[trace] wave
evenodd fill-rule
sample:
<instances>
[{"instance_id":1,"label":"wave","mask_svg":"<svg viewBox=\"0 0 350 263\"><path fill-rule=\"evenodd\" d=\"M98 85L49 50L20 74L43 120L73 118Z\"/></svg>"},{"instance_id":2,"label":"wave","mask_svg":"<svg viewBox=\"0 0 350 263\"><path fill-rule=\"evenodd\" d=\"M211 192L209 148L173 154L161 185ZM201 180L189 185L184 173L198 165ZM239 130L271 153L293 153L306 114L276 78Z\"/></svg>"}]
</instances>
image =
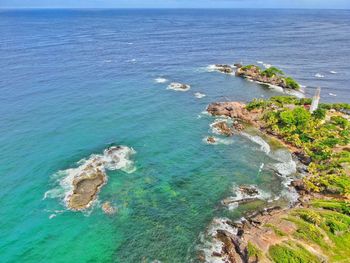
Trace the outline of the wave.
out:
<instances>
[{"instance_id":1,"label":"wave","mask_svg":"<svg viewBox=\"0 0 350 263\"><path fill-rule=\"evenodd\" d=\"M101 171L107 179L106 170L119 170L123 171L127 173L133 173L136 169L134 162L129 158L136 153L133 149L126 146L113 146L109 148L104 150L103 154L93 154L87 159L83 159L77 162L78 167L59 171L52 176L55 181L58 185L54 188L46 192L45 193L43 199L50 198L58 198L63 199L64 203L68 208L67 204L71 195L73 194L74 186L74 180L80 177L88 175L97 171Z\"/></svg>"},{"instance_id":2,"label":"wave","mask_svg":"<svg viewBox=\"0 0 350 263\"><path fill-rule=\"evenodd\" d=\"M331 93L328 94L331 96L335 96L333 97L337 96L337 94Z\"/></svg>"},{"instance_id":3,"label":"wave","mask_svg":"<svg viewBox=\"0 0 350 263\"><path fill-rule=\"evenodd\" d=\"M238 228L234 227L230 219L226 218L214 218L210 224L205 232L199 235L199 240L200 244L197 246L197 250L202 252L205 258L205 262L218 263L229 262L229 259L215 256L221 254L224 247L224 243L217 238L218 231L221 230L227 231L229 233L234 236L236 236L238 232Z\"/></svg>"},{"instance_id":4,"label":"wave","mask_svg":"<svg viewBox=\"0 0 350 263\"><path fill-rule=\"evenodd\" d=\"M253 142L259 145L260 145L260 150L266 153L267 154L269 154L271 150L270 145L263 139L259 136L256 135L254 136L244 132L243 132L240 134L244 136Z\"/></svg>"},{"instance_id":5,"label":"wave","mask_svg":"<svg viewBox=\"0 0 350 263\"><path fill-rule=\"evenodd\" d=\"M267 69L272 67L272 65L271 64L263 63L263 67Z\"/></svg>"},{"instance_id":6,"label":"wave","mask_svg":"<svg viewBox=\"0 0 350 263\"><path fill-rule=\"evenodd\" d=\"M157 83L164 83L168 82L168 79L161 77L157 77L159 78L156 78L153 80Z\"/></svg>"},{"instance_id":7,"label":"wave","mask_svg":"<svg viewBox=\"0 0 350 263\"><path fill-rule=\"evenodd\" d=\"M222 135L221 129L220 131L219 129L215 127L217 123L224 122L225 122L229 125L233 124L232 123L232 119L228 117L225 116L221 116L223 117L217 118L215 119L213 123L210 124L210 125L212 132L213 133L218 135Z\"/></svg>"},{"instance_id":8,"label":"wave","mask_svg":"<svg viewBox=\"0 0 350 263\"><path fill-rule=\"evenodd\" d=\"M194 93L194 96L199 99L204 98L202 97L206 97L206 95L202 93L198 92Z\"/></svg>"},{"instance_id":9,"label":"wave","mask_svg":"<svg viewBox=\"0 0 350 263\"><path fill-rule=\"evenodd\" d=\"M316 76L314 77L319 78L324 78L325 76L319 73L318 73L314 75Z\"/></svg>"},{"instance_id":10,"label":"wave","mask_svg":"<svg viewBox=\"0 0 350 263\"><path fill-rule=\"evenodd\" d=\"M335 71L328 71L332 74L337 74L337 72Z\"/></svg>"}]
</instances>

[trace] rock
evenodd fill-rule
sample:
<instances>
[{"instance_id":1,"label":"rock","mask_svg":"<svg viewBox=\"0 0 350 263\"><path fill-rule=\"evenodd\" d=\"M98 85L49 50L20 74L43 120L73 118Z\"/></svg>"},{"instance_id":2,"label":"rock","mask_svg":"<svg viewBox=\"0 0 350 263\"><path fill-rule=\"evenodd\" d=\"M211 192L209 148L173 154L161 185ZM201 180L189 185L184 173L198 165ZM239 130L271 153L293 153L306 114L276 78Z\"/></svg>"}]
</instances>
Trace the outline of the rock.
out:
<instances>
[{"instance_id":1,"label":"rock","mask_svg":"<svg viewBox=\"0 0 350 263\"><path fill-rule=\"evenodd\" d=\"M244 126L236 121L236 123L235 121L233 126L238 132L242 132L240 131L244 130Z\"/></svg>"},{"instance_id":2,"label":"rock","mask_svg":"<svg viewBox=\"0 0 350 263\"><path fill-rule=\"evenodd\" d=\"M211 144L215 143L216 141L214 137L211 136L207 138L207 142Z\"/></svg>"},{"instance_id":3,"label":"rock","mask_svg":"<svg viewBox=\"0 0 350 263\"><path fill-rule=\"evenodd\" d=\"M237 68L240 68L244 66L240 63L236 63L233 65Z\"/></svg>"},{"instance_id":4,"label":"rock","mask_svg":"<svg viewBox=\"0 0 350 263\"><path fill-rule=\"evenodd\" d=\"M291 182L291 186L295 188L298 192L301 191L305 191L306 189L304 183L302 179L297 179Z\"/></svg>"},{"instance_id":5,"label":"rock","mask_svg":"<svg viewBox=\"0 0 350 263\"><path fill-rule=\"evenodd\" d=\"M221 253L214 251L213 250L212 256L219 257L223 256L222 255Z\"/></svg>"},{"instance_id":6,"label":"rock","mask_svg":"<svg viewBox=\"0 0 350 263\"><path fill-rule=\"evenodd\" d=\"M168 85L168 89L171 89L177 91L186 91L190 89L190 85L174 82L172 83L170 83L169 87Z\"/></svg>"},{"instance_id":7,"label":"rock","mask_svg":"<svg viewBox=\"0 0 350 263\"><path fill-rule=\"evenodd\" d=\"M74 186L73 192L69 198L68 205L70 209L77 210L81 210L86 208L92 200L94 200L100 188L106 181L105 175L103 171L99 169L93 169L96 167L87 167L84 172L84 174L79 177L75 178L73 182L73 188Z\"/></svg>"},{"instance_id":8,"label":"rock","mask_svg":"<svg viewBox=\"0 0 350 263\"><path fill-rule=\"evenodd\" d=\"M215 66L217 70L223 73L229 74L233 72L233 68L229 65L223 64L216 64Z\"/></svg>"},{"instance_id":9,"label":"rock","mask_svg":"<svg viewBox=\"0 0 350 263\"><path fill-rule=\"evenodd\" d=\"M286 80L282 77L275 75L269 77L266 75L262 74L260 69L258 66L252 65L248 67L240 67L236 70L236 74L234 75L241 77L248 78L254 81L268 84L281 87L283 88L287 88Z\"/></svg>"},{"instance_id":10,"label":"rock","mask_svg":"<svg viewBox=\"0 0 350 263\"><path fill-rule=\"evenodd\" d=\"M109 215L115 214L117 210L116 208L112 206L110 202L106 201L108 202L103 203L102 208L103 212Z\"/></svg>"},{"instance_id":11,"label":"rock","mask_svg":"<svg viewBox=\"0 0 350 263\"><path fill-rule=\"evenodd\" d=\"M248 123L256 125L255 124L255 120L259 118L259 113L254 111L248 111L245 106L245 104L238 102L214 102L216 103L211 103L207 108L208 113L209 113L214 116L226 116L232 118L236 118Z\"/></svg>"},{"instance_id":12,"label":"rock","mask_svg":"<svg viewBox=\"0 0 350 263\"><path fill-rule=\"evenodd\" d=\"M242 194L245 194L249 196L254 196L259 194L259 191L255 188L257 187L251 186L240 186L239 189Z\"/></svg>"},{"instance_id":13,"label":"rock","mask_svg":"<svg viewBox=\"0 0 350 263\"><path fill-rule=\"evenodd\" d=\"M232 136L233 134L233 133L232 129L228 126L227 122L223 121L222 122L218 122L213 125L213 127L220 131L220 133L226 136Z\"/></svg>"},{"instance_id":14,"label":"rock","mask_svg":"<svg viewBox=\"0 0 350 263\"><path fill-rule=\"evenodd\" d=\"M302 164L309 165L311 163L312 159L304 153L300 151L296 151L298 152L294 152L295 155L299 160Z\"/></svg>"}]
</instances>

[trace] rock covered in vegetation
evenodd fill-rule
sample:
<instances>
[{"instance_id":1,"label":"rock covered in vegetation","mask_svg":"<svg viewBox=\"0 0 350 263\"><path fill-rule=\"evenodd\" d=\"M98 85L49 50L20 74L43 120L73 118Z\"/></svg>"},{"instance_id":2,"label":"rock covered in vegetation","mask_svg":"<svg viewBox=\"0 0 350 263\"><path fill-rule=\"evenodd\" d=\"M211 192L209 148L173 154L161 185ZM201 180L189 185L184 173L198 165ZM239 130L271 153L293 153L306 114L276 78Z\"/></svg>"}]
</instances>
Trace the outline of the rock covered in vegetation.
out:
<instances>
[{"instance_id":1,"label":"rock covered in vegetation","mask_svg":"<svg viewBox=\"0 0 350 263\"><path fill-rule=\"evenodd\" d=\"M248 65L246 66L237 67L236 76L247 78L257 82L266 84L280 87L286 89L291 89L300 90L300 85L296 81L289 77L285 77L283 72L275 67L271 67L267 69L263 70L258 66L254 65Z\"/></svg>"}]
</instances>

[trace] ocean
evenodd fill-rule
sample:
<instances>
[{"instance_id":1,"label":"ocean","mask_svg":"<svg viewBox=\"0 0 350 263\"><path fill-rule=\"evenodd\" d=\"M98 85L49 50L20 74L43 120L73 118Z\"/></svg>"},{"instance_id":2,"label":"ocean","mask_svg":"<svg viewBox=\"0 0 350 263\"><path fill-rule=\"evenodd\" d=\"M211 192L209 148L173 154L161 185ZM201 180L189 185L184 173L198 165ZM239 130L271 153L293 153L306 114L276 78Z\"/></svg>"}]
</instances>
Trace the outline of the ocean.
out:
<instances>
[{"instance_id":1,"label":"ocean","mask_svg":"<svg viewBox=\"0 0 350 263\"><path fill-rule=\"evenodd\" d=\"M322 87L321 102L350 102L350 10L138 10L0 10L0 176L2 184L0 195L0 262L195 262L205 238L205 232L214 218L240 219L247 211L253 211L273 201L287 204L292 196L287 187L288 177L296 175L287 151L259 134L225 138L215 134L209 125L216 120L204 112L209 103L217 101L248 101L254 98L266 98L280 93L242 79L212 71L210 65L218 63L232 64L236 62L268 64L276 66L305 86L307 95L312 95L316 87ZM130 171L117 170L108 172L108 183L102 189L96 202L85 212L68 211L64 202L66 169L79 167L79 161L93 154L100 154L111 145L125 145L136 152L130 157L133 167ZM234 194L235 185L256 185L264 194L263 201L231 209L222 205L222 200ZM170 82L179 82L191 85L191 89L185 92L166 89ZM102 212L101 204L109 200L118 210L112 217ZM207 145L205 138L213 135L220 139L217 145ZM202 98L194 93L207 95Z\"/></svg>"}]
</instances>

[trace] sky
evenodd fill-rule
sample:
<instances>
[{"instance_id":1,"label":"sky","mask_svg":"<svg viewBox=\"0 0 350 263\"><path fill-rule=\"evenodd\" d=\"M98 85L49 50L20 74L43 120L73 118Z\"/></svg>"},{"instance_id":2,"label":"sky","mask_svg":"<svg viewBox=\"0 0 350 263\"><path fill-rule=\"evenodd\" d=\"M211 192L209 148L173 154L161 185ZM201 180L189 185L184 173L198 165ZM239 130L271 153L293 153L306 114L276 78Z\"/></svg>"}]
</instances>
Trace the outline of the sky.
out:
<instances>
[{"instance_id":1,"label":"sky","mask_svg":"<svg viewBox=\"0 0 350 263\"><path fill-rule=\"evenodd\" d=\"M0 8L306 8L337 9L350 9L350 0L0 0Z\"/></svg>"}]
</instances>

